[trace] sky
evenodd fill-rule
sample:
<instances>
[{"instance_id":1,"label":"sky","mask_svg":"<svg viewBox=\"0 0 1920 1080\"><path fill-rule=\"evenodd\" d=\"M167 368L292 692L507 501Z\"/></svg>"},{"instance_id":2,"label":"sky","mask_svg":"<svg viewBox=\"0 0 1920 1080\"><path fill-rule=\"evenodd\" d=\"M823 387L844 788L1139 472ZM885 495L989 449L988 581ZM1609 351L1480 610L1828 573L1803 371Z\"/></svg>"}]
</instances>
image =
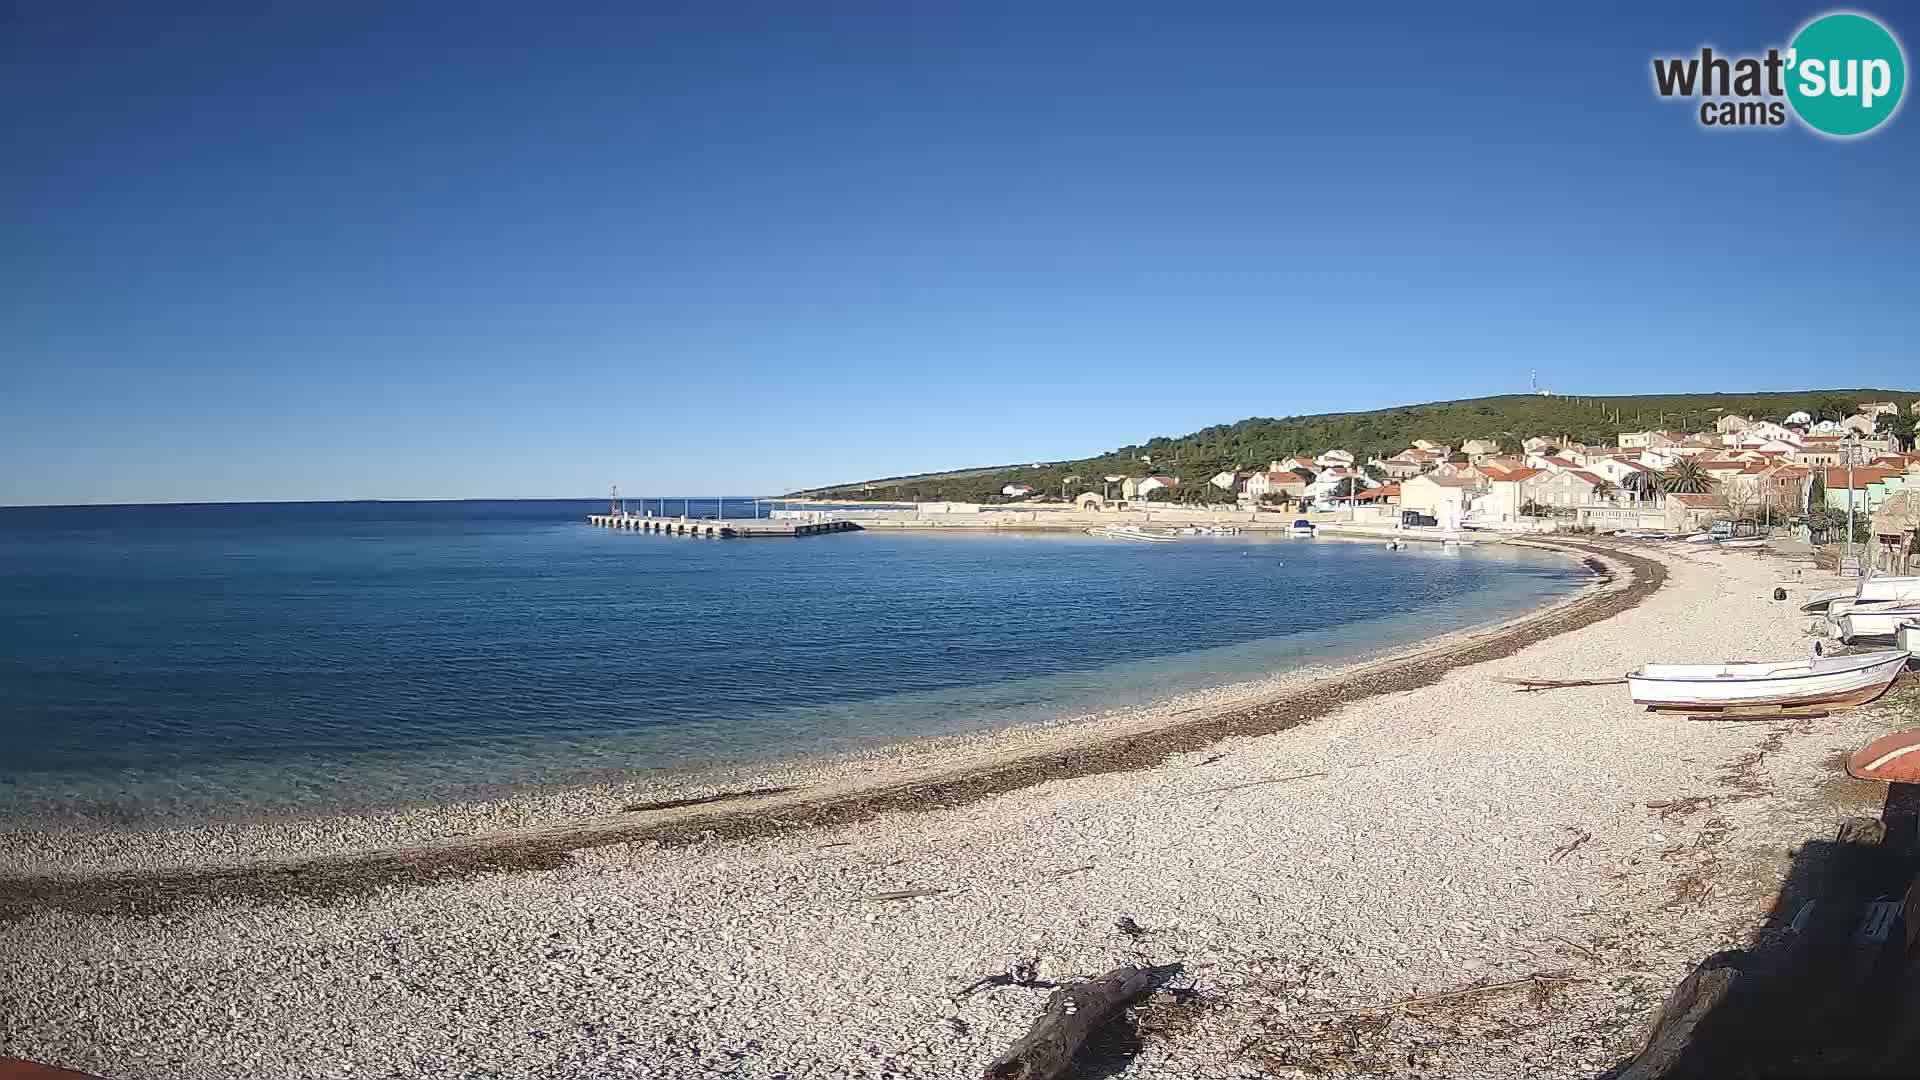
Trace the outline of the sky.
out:
<instances>
[{"instance_id":1,"label":"sky","mask_svg":"<svg viewBox=\"0 0 1920 1080\"><path fill-rule=\"evenodd\" d=\"M366 498L757 494L922 470L1075 457L1219 422L1525 391L1532 369L1555 391L1590 394L1920 386L1920 117L1910 105L1872 137L1838 142L1799 129L1705 131L1690 104L1655 98L1650 58L1783 47L1819 5L1528 5L1012 4L152 4L0 0L0 504ZM1886 3L1875 13L1915 52L1920 11Z\"/></svg>"}]
</instances>

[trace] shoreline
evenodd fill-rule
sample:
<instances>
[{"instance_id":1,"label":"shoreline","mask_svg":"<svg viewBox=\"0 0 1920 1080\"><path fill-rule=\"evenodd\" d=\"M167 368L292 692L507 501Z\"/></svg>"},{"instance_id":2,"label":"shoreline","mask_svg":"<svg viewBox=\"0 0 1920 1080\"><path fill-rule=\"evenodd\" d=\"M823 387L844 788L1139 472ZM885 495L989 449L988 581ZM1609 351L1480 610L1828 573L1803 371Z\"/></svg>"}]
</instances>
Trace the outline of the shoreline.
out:
<instances>
[{"instance_id":1,"label":"shoreline","mask_svg":"<svg viewBox=\"0 0 1920 1080\"><path fill-rule=\"evenodd\" d=\"M536 817L612 812L613 807L590 807L589 802L675 798L697 790L759 785L800 786L830 774L881 764L898 768L904 760L938 762L991 748L982 744L1077 728L1097 734L1134 718L1157 727L1157 716L1220 708L1223 702L1246 703L1307 681L1498 630L1579 598L1597 581L1593 567L1580 565L1563 551L1549 551L1570 579L1564 590L1498 611L1474 611L1456 625L1436 626L1389 641L1316 646L1260 661L1260 667L1214 673L1223 680L1181 686L1162 674L1118 694L1103 689L1096 700L1064 700L1023 717L772 747L745 752L672 755L651 764L577 766L553 777L457 782L413 795L351 794L326 800L253 801L238 799L179 810L148 810L97 796L72 813L40 812L35 802L0 803L0 882L23 876L16 866L33 861L26 849L53 837L161 836L186 831L280 827L405 816L431 810L462 818L469 809L517 807ZM1135 658L1128 664L1147 665L1254 643L1228 642ZM420 769L418 762L438 755L430 750L369 752L370 761ZM1305 633L1310 637L1352 629L1344 625ZM364 767L356 760L340 767L351 772ZM1270 640L1292 641L1291 633Z\"/></svg>"},{"instance_id":2,"label":"shoreline","mask_svg":"<svg viewBox=\"0 0 1920 1080\"><path fill-rule=\"evenodd\" d=\"M949 809L1051 781L1146 769L1225 739L1266 735L1296 727L1359 700L1428 686L1455 669L1509 656L1519 649L1627 611L1663 585L1667 569L1658 561L1608 546L1524 540L1512 543L1554 551L1583 563L1596 576L1577 593L1513 619L1451 634L1422 649L1321 669L1312 668L1192 695L1226 699L1190 708L1147 707L1080 719L894 744L867 751L760 767L720 767L648 789L663 798L588 817L567 817L562 796L559 820L546 820L509 799L463 808L478 820L462 833L453 808L421 807L409 813L452 828L440 835L327 851L321 826L347 820L330 814L286 825L313 847L290 855L246 858L250 846L223 830L86 831L128 843L158 832L183 845L175 863L69 872L45 870L0 878L0 924L40 911L158 913L203 900L337 900L389 886L438 882L477 874L552 869L566 864L573 853L638 841L668 846L735 840L869 820L881 814ZM749 790L693 793L732 777ZM77 830L41 834L70 842ZM243 833L257 826L236 825L225 831ZM587 793L608 796L613 788L592 788Z\"/></svg>"},{"instance_id":3,"label":"shoreline","mask_svg":"<svg viewBox=\"0 0 1920 1080\"><path fill-rule=\"evenodd\" d=\"M1311 682L1332 709L1306 724L1248 700L1157 721L1213 730L1236 716L1246 729L1144 768L1064 777L1055 747L1095 732L1120 748L1148 717L1038 733L1002 753L1000 765L1055 756L1042 781L972 801L936 768L836 776L849 803L810 808L841 823L811 827L794 793L638 811L689 833L565 850L539 870L518 853L436 877L398 851L382 866L335 864L342 902L300 891L317 878L305 864L276 890L255 867L201 879L110 883L92 907L45 908L0 923L0 946L17 978L0 986L0 1014L20 1018L0 1052L133 1080L178 1075L376 1075L402 1060L439 1075L591 1075L764 1080L888 1075L915 1080L975 1075L1027 1029L1054 986L1129 965L1178 972L1166 993L1135 1010L1113 1075L1134 1079L1352 1073L1473 1078L1607 1075L1639 1050L1647 1018L1704 956L1741 946L1796 909L1801 856L1847 817L1880 810L1887 786L1847 778L1836 764L1871 739L1914 722L1920 687L1820 720L1714 724L1646 714L1615 684L1516 693L1509 677L1614 675L1648 662L1713 663L1729 654L1799 656L1811 647L1792 597L1826 586L1827 577L1762 555L1629 543L1594 555L1615 565L1613 580L1518 626L1518 648L1466 668L1430 657L1432 679L1386 663ZM889 782L908 805L847 813L856 788L875 795ZM1455 659L1480 660L1497 634L1450 642ZM1304 711L1316 703L1305 681L1272 695ZM1660 582L1629 572L1640 555L1665 567ZM699 827L717 820L757 831L750 836Z\"/></svg>"}]
</instances>

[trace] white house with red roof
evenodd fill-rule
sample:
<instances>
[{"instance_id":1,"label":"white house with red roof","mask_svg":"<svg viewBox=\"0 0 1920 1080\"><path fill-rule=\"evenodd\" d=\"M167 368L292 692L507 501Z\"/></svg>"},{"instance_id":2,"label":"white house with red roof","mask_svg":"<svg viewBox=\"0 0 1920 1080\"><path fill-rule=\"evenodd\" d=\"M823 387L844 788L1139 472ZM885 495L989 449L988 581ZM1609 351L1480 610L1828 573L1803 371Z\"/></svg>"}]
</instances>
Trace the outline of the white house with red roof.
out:
<instances>
[{"instance_id":1,"label":"white house with red roof","mask_svg":"<svg viewBox=\"0 0 1920 1080\"><path fill-rule=\"evenodd\" d=\"M1344 480L1353 479L1359 481L1364 487L1373 488L1381 486L1379 481L1374 480L1362 471L1348 467L1329 467L1320 473L1313 482L1307 485L1304 492L1307 497L1315 501L1328 502L1334 501L1337 491Z\"/></svg>"},{"instance_id":2,"label":"white house with red roof","mask_svg":"<svg viewBox=\"0 0 1920 1080\"><path fill-rule=\"evenodd\" d=\"M1291 469L1273 469L1262 472L1256 472L1249 476L1242 493L1249 502L1258 502L1271 495L1281 495L1296 499L1303 496L1309 482Z\"/></svg>"}]
</instances>

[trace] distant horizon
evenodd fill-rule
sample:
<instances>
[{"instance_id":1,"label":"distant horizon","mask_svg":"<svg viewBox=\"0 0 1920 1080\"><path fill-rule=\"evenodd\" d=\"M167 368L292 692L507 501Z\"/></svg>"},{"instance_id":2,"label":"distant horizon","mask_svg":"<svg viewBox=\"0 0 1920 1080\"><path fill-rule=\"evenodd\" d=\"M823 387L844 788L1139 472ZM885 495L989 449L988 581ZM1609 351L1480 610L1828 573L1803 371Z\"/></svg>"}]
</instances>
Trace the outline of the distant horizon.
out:
<instances>
[{"instance_id":1,"label":"distant horizon","mask_svg":"<svg viewBox=\"0 0 1920 1080\"><path fill-rule=\"evenodd\" d=\"M494 495L304 498L251 498L29 503L0 502L0 509L127 508L182 506L328 505L397 503L573 502L604 502L614 497L626 502L658 501L801 501L784 494L741 495L621 494L604 493L588 495ZM1601 400L1626 400L1642 397L1694 396L1698 397L1809 396L1876 393L1920 399L1920 389L1895 389L1883 387L1818 387L1792 390L1716 391L1668 391L1634 394L1553 393L1553 397ZM1020 468L1036 460L1043 465L1074 461L1114 451L1116 446L1095 453L1069 457L1056 456L985 464L955 465L913 473L882 474L855 480L831 481L793 487L789 491L831 490L852 485L928 475ZM1343 416L1529 395L1507 394L1395 404L1372 409L1303 414L1304 418ZM1165 438L1182 439L1195 435L1205 427ZM1258 418L1250 416L1206 426L1235 423Z\"/></svg>"}]
</instances>

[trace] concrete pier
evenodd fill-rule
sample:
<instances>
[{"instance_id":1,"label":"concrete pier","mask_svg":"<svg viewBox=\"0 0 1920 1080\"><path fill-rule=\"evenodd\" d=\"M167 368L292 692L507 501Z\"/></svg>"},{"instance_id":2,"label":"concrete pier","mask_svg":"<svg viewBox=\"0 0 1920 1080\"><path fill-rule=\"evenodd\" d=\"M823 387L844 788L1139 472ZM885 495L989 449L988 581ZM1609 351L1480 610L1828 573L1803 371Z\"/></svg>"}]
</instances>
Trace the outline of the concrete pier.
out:
<instances>
[{"instance_id":1,"label":"concrete pier","mask_svg":"<svg viewBox=\"0 0 1920 1080\"><path fill-rule=\"evenodd\" d=\"M721 520L629 514L598 514L588 516L588 524L611 529L718 539L796 537L855 531L862 527L853 522L839 519L811 521L796 519L731 519Z\"/></svg>"}]
</instances>

